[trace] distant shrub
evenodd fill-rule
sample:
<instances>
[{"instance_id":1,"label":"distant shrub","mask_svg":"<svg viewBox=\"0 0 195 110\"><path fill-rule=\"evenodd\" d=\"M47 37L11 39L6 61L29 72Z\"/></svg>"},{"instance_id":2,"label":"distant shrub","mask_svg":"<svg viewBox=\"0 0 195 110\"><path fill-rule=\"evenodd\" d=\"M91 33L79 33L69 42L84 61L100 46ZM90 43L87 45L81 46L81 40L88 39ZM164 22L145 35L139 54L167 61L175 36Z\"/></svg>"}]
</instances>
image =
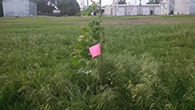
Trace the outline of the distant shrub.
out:
<instances>
[{"instance_id":1,"label":"distant shrub","mask_svg":"<svg viewBox=\"0 0 195 110\"><path fill-rule=\"evenodd\" d=\"M81 12L77 12L76 15L77 16L81 16Z\"/></svg>"}]
</instances>

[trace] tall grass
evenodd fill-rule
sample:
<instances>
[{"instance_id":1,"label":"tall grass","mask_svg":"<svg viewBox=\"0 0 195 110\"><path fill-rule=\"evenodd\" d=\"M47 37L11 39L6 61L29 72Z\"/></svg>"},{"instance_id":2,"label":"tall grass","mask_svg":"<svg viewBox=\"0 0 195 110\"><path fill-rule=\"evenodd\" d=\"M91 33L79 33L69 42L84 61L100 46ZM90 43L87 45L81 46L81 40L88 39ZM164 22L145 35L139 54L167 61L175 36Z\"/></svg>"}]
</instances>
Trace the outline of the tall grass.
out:
<instances>
[{"instance_id":1,"label":"tall grass","mask_svg":"<svg viewBox=\"0 0 195 110\"><path fill-rule=\"evenodd\" d=\"M29 109L44 110L42 109L51 110L55 109L78 110L98 109L105 110L127 110L131 109L140 110L193 110L195 106L195 54L195 34L194 23L166 24L160 24L138 25L130 26L126 25L114 27L110 26L106 27L106 45L103 55L103 85L99 85L99 72L98 59L93 59L88 64L86 69L79 66L72 65L70 55L76 46L76 39L82 31L78 29L79 24L60 22L58 18L46 18L42 21L38 18L31 19L23 18L16 18L17 22L10 21L3 18L0 22L0 98L0 109L5 110L24 110ZM163 16L159 19L174 19L171 17ZM141 19L150 19L143 16L137 16ZM123 20L132 19L127 17L122 17ZM51 20L57 22L44 22ZM181 16L182 20L185 16ZM25 19L25 23L21 22Z\"/></svg>"}]
</instances>

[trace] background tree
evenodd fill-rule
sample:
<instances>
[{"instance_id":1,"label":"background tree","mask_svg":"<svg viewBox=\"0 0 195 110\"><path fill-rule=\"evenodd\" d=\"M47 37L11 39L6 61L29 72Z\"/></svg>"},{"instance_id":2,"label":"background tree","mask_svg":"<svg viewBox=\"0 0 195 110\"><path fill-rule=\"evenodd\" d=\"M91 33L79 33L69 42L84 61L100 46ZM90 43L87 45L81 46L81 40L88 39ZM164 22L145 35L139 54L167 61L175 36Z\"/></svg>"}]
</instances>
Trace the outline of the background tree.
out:
<instances>
[{"instance_id":1,"label":"background tree","mask_svg":"<svg viewBox=\"0 0 195 110\"><path fill-rule=\"evenodd\" d=\"M52 13L55 8L53 7L55 6L50 5L47 0L29 0L37 4L37 11L39 12L40 11L42 13Z\"/></svg>"},{"instance_id":2,"label":"background tree","mask_svg":"<svg viewBox=\"0 0 195 110\"><path fill-rule=\"evenodd\" d=\"M127 0L121 0L117 3L120 4L127 4L126 1Z\"/></svg>"},{"instance_id":3,"label":"background tree","mask_svg":"<svg viewBox=\"0 0 195 110\"><path fill-rule=\"evenodd\" d=\"M2 4L2 0L0 0L0 17L4 16L3 15L3 9Z\"/></svg>"},{"instance_id":4,"label":"background tree","mask_svg":"<svg viewBox=\"0 0 195 110\"><path fill-rule=\"evenodd\" d=\"M66 14L70 15L74 15L78 12L80 12L80 8L78 2L75 0L58 0L57 8L58 7L61 11L61 12L64 16Z\"/></svg>"},{"instance_id":5,"label":"background tree","mask_svg":"<svg viewBox=\"0 0 195 110\"><path fill-rule=\"evenodd\" d=\"M37 10L41 12L42 13L52 13L54 9L59 9L61 10L61 14L65 15L66 14L70 15L74 15L81 10L80 9L78 2L75 0L29 0L36 3L37 3Z\"/></svg>"},{"instance_id":6,"label":"background tree","mask_svg":"<svg viewBox=\"0 0 195 110\"><path fill-rule=\"evenodd\" d=\"M150 1L146 4L159 4L160 0L148 0Z\"/></svg>"}]
</instances>

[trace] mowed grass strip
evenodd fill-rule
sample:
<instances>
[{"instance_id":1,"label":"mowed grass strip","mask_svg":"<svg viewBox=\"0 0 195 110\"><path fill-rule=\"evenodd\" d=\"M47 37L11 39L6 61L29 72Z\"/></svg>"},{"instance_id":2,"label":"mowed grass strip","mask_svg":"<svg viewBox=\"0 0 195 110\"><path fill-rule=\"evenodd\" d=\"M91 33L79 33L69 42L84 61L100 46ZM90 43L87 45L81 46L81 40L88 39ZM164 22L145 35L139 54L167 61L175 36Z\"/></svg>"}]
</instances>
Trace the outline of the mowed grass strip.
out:
<instances>
[{"instance_id":1,"label":"mowed grass strip","mask_svg":"<svg viewBox=\"0 0 195 110\"><path fill-rule=\"evenodd\" d=\"M14 109L18 110L25 109L103 109L137 109L141 110L146 109L178 109L187 110L194 109L195 99L195 49L195 23L163 24L131 25L109 26L105 27L106 33L105 49L103 55L104 61L103 90L98 91L100 88L97 83L99 82L99 71L97 66L90 74L78 73L79 66L72 65L70 55L76 47L76 40L82 31L77 28L81 25L74 23L75 20L86 21L91 20L96 18L81 18L73 17L71 18L40 17L36 18L14 18L11 20L5 20L8 18L1 18L0 23L0 109ZM119 20L148 19L157 17L164 20L174 18L167 16L134 16L132 17L105 17L104 20L110 20L108 19ZM186 19L191 21L194 16L173 16L179 20ZM87 66L93 68L93 62L97 62L93 59L91 65ZM67 21L74 21L68 23L61 22L61 20Z\"/></svg>"}]
</instances>

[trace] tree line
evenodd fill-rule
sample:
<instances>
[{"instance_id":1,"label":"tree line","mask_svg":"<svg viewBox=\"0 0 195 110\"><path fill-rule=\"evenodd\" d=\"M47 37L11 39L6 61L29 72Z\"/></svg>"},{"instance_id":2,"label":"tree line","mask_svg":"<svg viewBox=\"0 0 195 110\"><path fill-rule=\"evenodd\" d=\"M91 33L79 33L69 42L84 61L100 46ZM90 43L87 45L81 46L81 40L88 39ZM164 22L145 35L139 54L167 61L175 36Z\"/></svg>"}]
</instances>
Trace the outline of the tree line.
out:
<instances>
[{"instance_id":1,"label":"tree line","mask_svg":"<svg viewBox=\"0 0 195 110\"><path fill-rule=\"evenodd\" d=\"M160 0L148 0L150 1L146 4L159 4Z\"/></svg>"},{"instance_id":2,"label":"tree line","mask_svg":"<svg viewBox=\"0 0 195 110\"><path fill-rule=\"evenodd\" d=\"M0 0L0 17L4 16L3 15L3 9L2 4L2 0Z\"/></svg>"},{"instance_id":3,"label":"tree line","mask_svg":"<svg viewBox=\"0 0 195 110\"><path fill-rule=\"evenodd\" d=\"M37 4L37 11L41 13L52 13L54 9L58 9L61 10L61 14L63 15L67 14L70 15L74 15L81 10L80 9L78 2L75 0L29 0Z\"/></svg>"}]
</instances>

